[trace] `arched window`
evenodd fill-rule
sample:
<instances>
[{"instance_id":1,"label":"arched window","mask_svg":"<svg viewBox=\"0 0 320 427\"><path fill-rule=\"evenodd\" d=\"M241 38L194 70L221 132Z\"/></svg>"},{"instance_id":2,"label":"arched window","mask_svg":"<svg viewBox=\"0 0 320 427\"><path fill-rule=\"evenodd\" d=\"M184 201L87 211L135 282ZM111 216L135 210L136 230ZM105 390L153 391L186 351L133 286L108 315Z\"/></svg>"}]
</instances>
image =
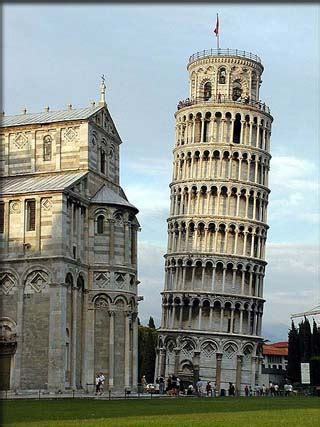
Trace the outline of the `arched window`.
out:
<instances>
[{"instance_id":1,"label":"arched window","mask_svg":"<svg viewBox=\"0 0 320 427\"><path fill-rule=\"evenodd\" d=\"M233 141L231 142L236 143L240 143L241 129L241 115L237 113L236 116L234 123Z\"/></svg>"},{"instance_id":2,"label":"arched window","mask_svg":"<svg viewBox=\"0 0 320 427\"><path fill-rule=\"evenodd\" d=\"M220 68L219 73L218 80L220 85L221 84L225 84L226 82L226 69L224 68Z\"/></svg>"},{"instance_id":3,"label":"arched window","mask_svg":"<svg viewBox=\"0 0 320 427\"><path fill-rule=\"evenodd\" d=\"M45 161L47 161L51 160L52 152L52 139L50 135L46 135L43 140L43 160Z\"/></svg>"},{"instance_id":4,"label":"arched window","mask_svg":"<svg viewBox=\"0 0 320 427\"><path fill-rule=\"evenodd\" d=\"M206 101L210 99L212 95L212 87L210 82L206 82L208 83L205 83L204 88L204 100Z\"/></svg>"},{"instance_id":5,"label":"arched window","mask_svg":"<svg viewBox=\"0 0 320 427\"><path fill-rule=\"evenodd\" d=\"M100 172L104 174L106 173L106 156L105 151L101 149L100 154Z\"/></svg>"},{"instance_id":6,"label":"arched window","mask_svg":"<svg viewBox=\"0 0 320 427\"><path fill-rule=\"evenodd\" d=\"M104 232L104 217L103 215L99 215L97 218L97 234L103 234Z\"/></svg>"}]
</instances>

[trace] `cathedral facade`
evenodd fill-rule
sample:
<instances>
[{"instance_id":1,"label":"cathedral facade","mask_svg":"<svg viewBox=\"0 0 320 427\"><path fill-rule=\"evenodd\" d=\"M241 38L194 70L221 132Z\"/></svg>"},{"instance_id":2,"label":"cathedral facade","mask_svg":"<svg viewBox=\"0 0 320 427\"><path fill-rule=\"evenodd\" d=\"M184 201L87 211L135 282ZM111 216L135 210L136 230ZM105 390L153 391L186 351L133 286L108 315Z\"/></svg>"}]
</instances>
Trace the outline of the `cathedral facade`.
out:
<instances>
[{"instance_id":1,"label":"cathedral facade","mask_svg":"<svg viewBox=\"0 0 320 427\"><path fill-rule=\"evenodd\" d=\"M105 85L102 81L100 102L87 108L75 109L70 105L66 111L51 111L47 108L43 113L29 114L25 111L19 116L1 116L0 143L0 249L1 259L0 282L1 305L0 320L0 379L3 389L20 390L46 389L50 391L91 388L97 372L104 372L107 387L114 390L134 389L137 384L138 308L137 285L137 233L140 227L136 217L138 210L127 199L119 183L119 147L122 142L105 103Z\"/></svg>"},{"instance_id":2,"label":"cathedral facade","mask_svg":"<svg viewBox=\"0 0 320 427\"><path fill-rule=\"evenodd\" d=\"M261 327L263 308L263 285L266 265L265 256L265 246L267 235L268 176L270 159L270 141L272 117L268 107L259 100L259 92L263 67L260 58L244 51L219 49L199 52L190 57L188 65L190 89L189 98L178 103L176 115L176 139L173 154L173 179L170 185L171 193L170 216L168 220L168 243L165 265L165 283L162 295L162 318L157 351L156 376L175 374L186 383L192 383L199 378L216 382L217 390L227 389L230 382L234 383L238 394L242 393L246 384L254 386L259 380L262 356L261 350L262 344Z\"/></svg>"}]
</instances>

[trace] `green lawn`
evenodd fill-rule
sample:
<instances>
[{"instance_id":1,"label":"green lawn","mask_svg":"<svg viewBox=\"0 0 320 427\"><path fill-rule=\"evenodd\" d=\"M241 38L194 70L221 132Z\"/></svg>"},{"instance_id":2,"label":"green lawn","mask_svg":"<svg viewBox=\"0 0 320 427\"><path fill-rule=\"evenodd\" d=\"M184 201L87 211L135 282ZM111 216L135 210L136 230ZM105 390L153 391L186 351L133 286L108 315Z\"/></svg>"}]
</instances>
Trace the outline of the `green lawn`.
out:
<instances>
[{"instance_id":1,"label":"green lawn","mask_svg":"<svg viewBox=\"0 0 320 427\"><path fill-rule=\"evenodd\" d=\"M44 427L53 426L57 427L82 426L88 427L123 426L133 427L166 426L177 426L182 427L205 426L248 427L252 426L263 427L267 426L314 427L320 427L320 399L316 397L267 398L225 398L191 399L183 398L111 401L74 399L62 400L24 400L2 401L2 426L11 426Z\"/></svg>"}]
</instances>

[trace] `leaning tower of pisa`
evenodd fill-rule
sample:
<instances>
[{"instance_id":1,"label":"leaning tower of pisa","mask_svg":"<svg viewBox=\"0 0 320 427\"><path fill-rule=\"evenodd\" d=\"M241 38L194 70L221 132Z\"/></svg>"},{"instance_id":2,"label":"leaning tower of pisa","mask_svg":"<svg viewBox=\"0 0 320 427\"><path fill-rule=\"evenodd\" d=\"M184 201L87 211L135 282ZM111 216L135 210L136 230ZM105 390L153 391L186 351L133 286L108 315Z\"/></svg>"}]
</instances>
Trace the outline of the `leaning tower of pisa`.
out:
<instances>
[{"instance_id":1,"label":"leaning tower of pisa","mask_svg":"<svg viewBox=\"0 0 320 427\"><path fill-rule=\"evenodd\" d=\"M242 393L246 384L254 386L258 382L261 369L261 328L263 309L263 284L266 264L265 257L265 246L267 234L268 177L270 157L270 139L272 118L268 107L258 99L263 66L259 57L245 51L218 49L198 52L190 57L187 69L189 73L190 89L188 99L179 102L175 113L176 129L171 190L171 204L168 222L168 245L165 257L165 282L162 297L162 317L157 349L156 376L175 374L187 385L199 379L215 381L218 392L228 388L229 381L235 385L237 393Z\"/></svg>"}]
</instances>

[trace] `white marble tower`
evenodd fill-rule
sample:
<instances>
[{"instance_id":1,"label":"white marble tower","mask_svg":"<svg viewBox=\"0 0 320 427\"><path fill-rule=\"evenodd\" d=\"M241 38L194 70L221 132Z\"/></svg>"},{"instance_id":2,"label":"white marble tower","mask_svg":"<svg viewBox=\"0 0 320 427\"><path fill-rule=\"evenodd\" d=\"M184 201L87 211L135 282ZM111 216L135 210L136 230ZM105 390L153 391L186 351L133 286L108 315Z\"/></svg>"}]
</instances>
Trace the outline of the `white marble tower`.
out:
<instances>
[{"instance_id":1,"label":"white marble tower","mask_svg":"<svg viewBox=\"0 0 320 427\"><path fill-rule=\"evenodd\" d=\"M248 52L230 49L199 51L190 57L188 67L190 86L189 98L179 102L175 115L176 123L176 140L174 151L170 216L168 220L168 244L165 266L165 283L162 295L162 318L157 352L156 375L169 375L174 373L187 383L199 379L215 381L219 390L228 388L228 382L234 383L238 393L243 393L245 384L255 385L259 381L262 313L263 309L263 284L266 264L265 257L265 247L267 232L268 177L270 158L270 141L272 117L268 107L258 99L263 69L260 58Z\"/></svg>"}]
</instances>

